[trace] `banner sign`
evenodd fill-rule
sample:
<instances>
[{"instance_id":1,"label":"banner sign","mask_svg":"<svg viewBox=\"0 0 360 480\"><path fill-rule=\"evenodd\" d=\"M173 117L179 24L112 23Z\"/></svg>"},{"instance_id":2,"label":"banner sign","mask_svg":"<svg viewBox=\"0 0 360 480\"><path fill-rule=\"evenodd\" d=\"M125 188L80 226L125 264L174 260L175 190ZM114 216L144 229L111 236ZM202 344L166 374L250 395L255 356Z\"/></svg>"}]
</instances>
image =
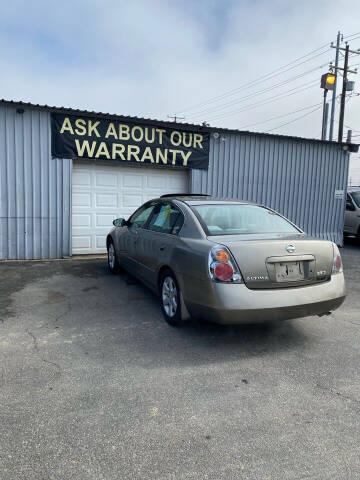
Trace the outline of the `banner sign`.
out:
<instances>
[{"instance_id":1,"label":"banner sign","mask_svg":"<svg viewBox=\"0 0 360 480\"><path fill-rule=\"evenodd\" d=\"M78 158L117 161L142 164L176 166L207 170L209 158L209 146L210 134L184 130L177 128L147 125L135 122L126 122L94 117L89 117L52 113L51 117L52 133L52 156L60 158Z\"/></svg>"}]
</instances>

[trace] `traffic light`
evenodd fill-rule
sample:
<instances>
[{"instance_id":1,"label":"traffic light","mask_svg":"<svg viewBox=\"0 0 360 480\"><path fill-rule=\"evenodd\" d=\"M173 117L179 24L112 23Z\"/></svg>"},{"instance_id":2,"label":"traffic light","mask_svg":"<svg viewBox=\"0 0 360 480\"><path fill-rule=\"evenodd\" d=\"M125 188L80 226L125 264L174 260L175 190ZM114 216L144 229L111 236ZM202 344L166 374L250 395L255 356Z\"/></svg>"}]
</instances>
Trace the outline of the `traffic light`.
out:
<instances>
[{"instance_id":1,"label":"traffic light","mask_svg":"<svg viewBox=\"0 0 360 480\"><path fill-rule=\"evenodd\" d=\"M333 90L334 88L335 81L336 77L335 74L330 73L326 73L322 75L321 80L321 88L325 89L326 90Z\"/></svg>"}]
</instances>

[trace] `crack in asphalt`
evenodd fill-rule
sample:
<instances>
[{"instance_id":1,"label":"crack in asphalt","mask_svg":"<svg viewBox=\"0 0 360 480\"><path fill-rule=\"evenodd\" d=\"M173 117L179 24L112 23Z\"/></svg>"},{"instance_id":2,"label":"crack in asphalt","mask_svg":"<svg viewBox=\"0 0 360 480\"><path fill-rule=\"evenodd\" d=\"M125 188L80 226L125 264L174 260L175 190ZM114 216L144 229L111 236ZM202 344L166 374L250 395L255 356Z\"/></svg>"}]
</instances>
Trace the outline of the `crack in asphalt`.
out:
<instances>
[{"instance_id":1,"label":"crack in asphalt","mask_svg":"<svg viewBox=\"0 0 360 480\"><path fill-rule=\"evenodd\" d=\"M67 307L64 312L54 317L56 318L52 319L47 323L42 326L42 328L47 327L51 324L53 323L56 324L60 319L64 317L71 312L72 308L70 301L67 302ZM56 328L58 328L57 326Z\"/></svg>"},{"instance_id":2,"label":"crack in asphalt","mask_svg":"<svg viewBox=\"0 0 360 480\"><path fill-rule=\"evenodd\" d=\"M42 362L46 363L53 366L57 368L59 376L62 372L60 365L55 362L50 361L44 358L41 354L37 339L33 332L29 331L31 330L26 330L26 332L32 339L35 352L37 353ZM66 310L62 313L56 316L54 320L53 321L55 325L60 319L64 317L71 312L72 308L70 300L67 304L67 306ZM49 326L52 321L51 321L44 326Z\"/></svg>"},{"instance_id":3,"label":"crack in asphalt","mask_svg":"<svg viewBox=\"0 0 360 480\"><path fill-rule=\"evenodd\" d=\"M27 330L26 329L26 333L32 338L33 342L34 349L35 351L38 355L42 362L49 364L56 367L58 371L58 374L61 375L62 371L60 365L54 362L50 361L46 359L41 355L37 339L36 337L31 331Z\"/></svg>"},{"instance_id":4,"label":"crack in asphalt","mask_svg":"<svg viewBox=\"0 0 360 480\"><path fill-rule=\"evenodd\" d=\"M61 314L57 316L56 317L54 321L54 323L57 323L60 319L64 317L71 312L72 308L70 301L68 301L68 305L66 311Z\"/></svg>"},{"instance_id":5,"label":"crack in asphalt","mask_svg":"<svg viewBox=\"0 0 360 480\"><path fill-rule=\"evenodd\" d=\"M316 384L316 387L324 391L331 393L332 395L342 399L347 400L356 404L356 405L360 405L360 400L357 399L349 396L338 391L334 391L334 389L330 387L328 387L318 384Z\"/></svg>"}]
</instances>

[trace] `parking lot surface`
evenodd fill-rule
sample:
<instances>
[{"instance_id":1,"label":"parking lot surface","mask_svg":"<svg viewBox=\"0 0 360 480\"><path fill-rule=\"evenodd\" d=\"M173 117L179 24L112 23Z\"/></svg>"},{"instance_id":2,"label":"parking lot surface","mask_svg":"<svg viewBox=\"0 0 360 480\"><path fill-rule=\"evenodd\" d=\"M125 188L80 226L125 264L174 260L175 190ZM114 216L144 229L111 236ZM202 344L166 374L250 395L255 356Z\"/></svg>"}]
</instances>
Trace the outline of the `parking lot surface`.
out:
<instances>
[{"instance_id":1,"label":"parking lot surface","mask_svg":"<svg viewBox=\"0 0 360 480\"><path fill-rule=\"evenodd\" d=\"M127 275L111 276L103 259L0 263L0 426L0 479L5 480L125 480L129 479L160 480L224 479L275 480L357 479L360 475L360 243L348 241L342 253L346 273L348 296L343 306L330 317L315 317L273 324L252 326L221 326L194 321L182 328L170 328L163 320L157 299L144 287Z\"/></svg>"}]
</instances>

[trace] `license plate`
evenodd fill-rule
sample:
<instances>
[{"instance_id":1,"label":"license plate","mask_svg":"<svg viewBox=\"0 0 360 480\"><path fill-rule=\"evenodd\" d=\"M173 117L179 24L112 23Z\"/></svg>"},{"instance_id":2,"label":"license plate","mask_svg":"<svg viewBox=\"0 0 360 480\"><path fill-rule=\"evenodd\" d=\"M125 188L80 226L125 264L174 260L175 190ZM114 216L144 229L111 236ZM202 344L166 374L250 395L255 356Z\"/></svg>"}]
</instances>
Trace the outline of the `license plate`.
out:
<instances>
[{"instance_id":1,"label":"license plate","mask_svg":"<svg viewBox=\"0 0 360 480\"><path fill-rule=\"evenodd\" d=\"M278 263L275 265L276 275L276 281L281 282L298 281L304 279L304 275L303 262L288 262L284 263Z\"/></svg>"}]
</instances>

